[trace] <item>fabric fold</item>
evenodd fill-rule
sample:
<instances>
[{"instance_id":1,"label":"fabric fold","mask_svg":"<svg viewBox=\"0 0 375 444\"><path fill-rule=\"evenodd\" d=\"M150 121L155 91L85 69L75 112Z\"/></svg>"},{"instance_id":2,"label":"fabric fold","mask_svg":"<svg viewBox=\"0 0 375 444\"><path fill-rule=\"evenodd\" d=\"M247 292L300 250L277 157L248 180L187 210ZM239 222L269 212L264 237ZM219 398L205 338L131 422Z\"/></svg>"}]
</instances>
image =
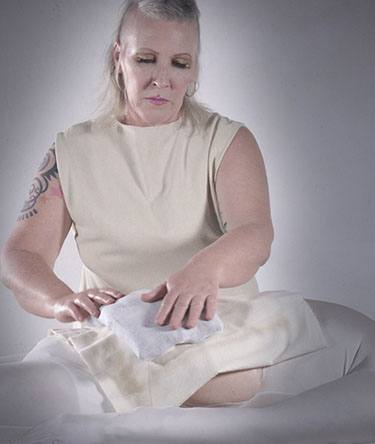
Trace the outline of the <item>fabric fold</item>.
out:
<instances>
[{"instance_id":1,"label":"fabric fold","mask_svg":"<svg viewBox=\"0 0 375 444\"><path fill-rule=\"evenodd\" d=\"M105 326L116 335L119 340L127 343L139 359L152 359L166 352L177 344L190 343L198 343L203 341L210 336L218 332L223 331L223 323L216 313L212 320L198 319L197 324L194 328L186 328L182 325L175 330L172 330L169 325L159 325L155 322L155 318L162 304L162 299L152 302L146 302L141 299L141 294L150 291L150 289L141 289L132 292L121 298L112 304L100 306L100 314L98 319L91 317L84 325L91 326ZM181 324L184 324L186 319L183 319Z\"/></svg>"},{"instance_id":2,"label":"fabric fold","mask_svg":"<svg viewBox=\"0 0 375 444\"><path fill-rule=\"evenodd\" d=\"M218 300L218 315L223 320L224 330L207 338L204 342L193 344L177 344L169 351L148 361L138 358L129 345L122 341L106 327L84 327L76 329L49 329L49 335L59 335L69 342L80 355L117 411L126 412L140 406L166 407L171 406L179 406L201 387L218 374L230 371L263 367L325 347L327 344L319 323L309 306L300 294L286 291L266 291L250 299L246 293L223 297Z\"/></svg>"}]
</instances>

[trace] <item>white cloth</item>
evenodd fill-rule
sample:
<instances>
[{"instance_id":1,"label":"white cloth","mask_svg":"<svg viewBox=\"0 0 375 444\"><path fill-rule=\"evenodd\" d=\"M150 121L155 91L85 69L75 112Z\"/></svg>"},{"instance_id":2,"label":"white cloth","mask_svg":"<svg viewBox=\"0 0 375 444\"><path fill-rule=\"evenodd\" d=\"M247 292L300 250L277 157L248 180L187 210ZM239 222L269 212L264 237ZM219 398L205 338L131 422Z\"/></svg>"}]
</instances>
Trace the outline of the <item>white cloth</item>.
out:
<instances>
[{"instance_id":1,"label":"white cloth","mask_svg":"<svg viewBox=\"0 0 375 444\"><path fill-rule=\"evenodd\" d=\"M125 443L154 444L162 442L166 444L226 444L230 442L238 444L333 444L374 443L375 439L375 322L354 310L335 304L318 301L309 301L317 316L329 343L329 347L269 367L268 374L262 391L263 399L242 408L224 407L216 408L140 407L126 413L78 414L74 410L54 417L36 426L20 440L12 441L12 444L49 444L56 442L67 444L116 444ZM265 395L284 393L286 398L265 403ZM9 386L9 394L18 389L18 385Z\"/></svg>"},{"instance_id":2,"label":"white cloth","mask_svg":"<svg viewBox=\"0 0 375 444\"><path fill-rule=\"evenodd\" d=\"M120 341L116 335L106 326L69 329L50 329L49 334L61 336L71 344L84 361L114 407L117 412L127 412L138 406L179 406L201 387L218 374L242 369L263 367L328 346L317 319L309 306L300 294L286 291L269 291L252 298L245 292L234 295L220 294L217 312L224 324L224 331L210 336L203 342L196 344L179 344L162 355L150 360L139 359L125 341Z\"/></svg>"},{"instance_id":3,"label":"white cloth","mask_svg":"<svg viewBox=\"0 0 375 444\"><path fill-rule=\"evenodd\" d=\"M138 358L149 360L165 353L178 344L202 342L210 336L218 332L223 331L223 324L217 313L211 321L199 319L195 327L189 329L184 327L184 319L182 322L182 326L173 331L169 325L160 326L155 322L155 318L163 301L159 300L151 303L143 301L141 297L142 294L150 291L150 289L140 289L132 292L121 298L114 303L109 305L102 305L100 308L100 315L98 319L91 317L84 323L88 325L95 326L101 325L108 327L117 337L121 341L123 341L131 348Z\"/></svg>"}]
</instances>

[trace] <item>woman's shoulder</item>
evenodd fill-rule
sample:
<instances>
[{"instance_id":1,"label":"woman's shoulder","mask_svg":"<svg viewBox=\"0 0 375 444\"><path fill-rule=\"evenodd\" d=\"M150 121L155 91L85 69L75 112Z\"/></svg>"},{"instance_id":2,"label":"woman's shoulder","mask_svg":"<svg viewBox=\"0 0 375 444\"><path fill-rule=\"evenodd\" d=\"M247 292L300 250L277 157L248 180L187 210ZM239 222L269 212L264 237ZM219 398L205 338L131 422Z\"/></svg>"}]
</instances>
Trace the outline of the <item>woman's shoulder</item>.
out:
<instances>
[{"instance_id":1,"label":"woman's shoulder","mask_svg":"<svg viewBox=\"0 0 375 444\"><path fill-rule=\"evenodd\" d=\"M245 126L243 122L233 119L226 115L220 113L216 111L206 111L202 116L200 126L204 134L212 138L220 137L224 137L228 134L232 134L236 132L239 128Z\"/></svg>"},{"instance_id":2,"label":"woman's shoulder","mask_svg":"<svg viewBox=\"0 0 375 444\"><path fill-rule=\"evenodd\" d=\"M235 127L244 126L244 123L236 120L226 115L220 113L216 111L204 111L203 118L201 121L203 126L206 130L210 128L221 127Z\"/></svg>"},{"instance_id":3,"label":"woman's shoulder","mask_svg":"<svg viewBox=\"0 0 375 444\"><path fill-rule=\"evenodd\" d=\"M113 120L107 119L103 119L93 118L90 119L79 121L71 125L64 128L57 133L57 140L64 141L70 141L78 139L82 139L86 137L96 136L100 133L102 133L109 129L113 126Z\"/></svg>"}]
</instances>

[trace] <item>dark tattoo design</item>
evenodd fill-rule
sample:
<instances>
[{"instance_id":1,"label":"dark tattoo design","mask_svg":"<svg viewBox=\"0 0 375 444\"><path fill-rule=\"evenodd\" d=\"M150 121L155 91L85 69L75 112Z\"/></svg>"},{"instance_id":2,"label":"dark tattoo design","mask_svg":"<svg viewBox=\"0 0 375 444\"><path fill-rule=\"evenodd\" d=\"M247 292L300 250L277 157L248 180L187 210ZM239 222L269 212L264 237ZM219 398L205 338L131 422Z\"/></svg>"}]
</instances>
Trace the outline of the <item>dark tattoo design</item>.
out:
<instances>
[{"instance_id":1,"label":"dark tattoo design","mask_svg":"<svg viewBox=\"0 0 375 444\"><path fill-rule=\"evenodd\" d=\"M29 218L38 213L35 207L38 199L43 193L47 191L50 182L52 178L58 178L58 172L55 154L55 148L50 148L46 154L41 164L38 169L38 174L34 178L31 185L29 192L29 197L25 202L21 210L21 213L17 219L17 221L24 220Z\"/></svg>"}]
</instances>

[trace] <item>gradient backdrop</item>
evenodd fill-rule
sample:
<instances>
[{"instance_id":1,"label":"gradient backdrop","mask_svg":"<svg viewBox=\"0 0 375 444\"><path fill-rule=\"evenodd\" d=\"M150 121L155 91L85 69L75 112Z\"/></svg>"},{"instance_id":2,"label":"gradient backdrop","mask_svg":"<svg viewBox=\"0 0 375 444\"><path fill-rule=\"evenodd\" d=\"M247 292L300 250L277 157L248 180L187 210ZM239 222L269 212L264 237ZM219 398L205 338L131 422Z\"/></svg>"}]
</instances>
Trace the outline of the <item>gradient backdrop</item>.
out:
<instances>
[{"instance_id":1,"label":"gradient backdrop","mask_svg":"<svg viewBox=\"0 0 375 444\"><path fill-rule=\"evenodd\" d=\"M197 0L201 10L202 44L202 73L198 98L222 114L245 123L258 139L267 168L275 233L272 256L257 274L261 290L287 289L301 292L306 297L342 303L358 309L375 318L375 239L374 218L375 162L373 129L375 120L375 0ZM2 0L0 6L1 63L0 80L1 114L0 122L1 156L0 186L1 214L0 247L4 244L23 204L33 177L56 133L77 122L90 118L102 70L105 49L111 40L121 4L120 0ZM35 316L22 310L9 290L0 284L0 355L24 353L46 334L48 328L68 325ZM74 289L78 290L80 261L70 232L56 265L56 274Z\"/></svg>"}]
</instances>

